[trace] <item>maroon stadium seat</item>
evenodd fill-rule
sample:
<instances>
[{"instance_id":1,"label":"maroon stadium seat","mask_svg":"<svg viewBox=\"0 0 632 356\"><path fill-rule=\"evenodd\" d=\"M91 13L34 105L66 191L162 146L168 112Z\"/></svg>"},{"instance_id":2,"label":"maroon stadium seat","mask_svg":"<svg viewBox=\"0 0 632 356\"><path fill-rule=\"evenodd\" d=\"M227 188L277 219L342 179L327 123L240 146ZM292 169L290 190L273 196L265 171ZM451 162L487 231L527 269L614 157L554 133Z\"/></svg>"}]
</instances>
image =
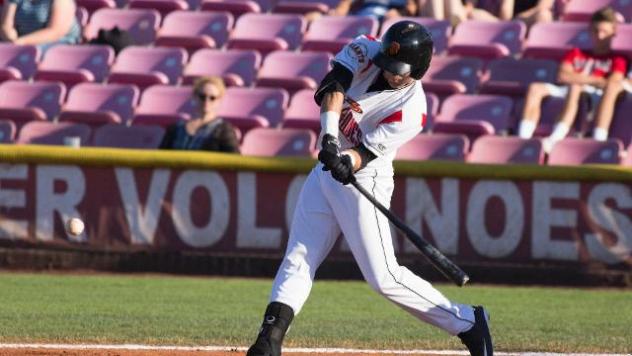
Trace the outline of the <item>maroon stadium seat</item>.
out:
<instances>
[{"instance_id":1,"label":"maroon stadium seat","mask_svg":"<svg viewBox=\"0 0 632 356\"><path fill-rule=\"evenodd\" d=\"M0 84L0 118L9 119L13 120L19 130L26 122L36 120L41 121L48 120L52 120L59 114L60 108L66 94L66 88L62 83L54 82L40 82L8 81Z\"/></svg>"},{"instance_id":2,"label":"maroon stadium seat","mask_svg":"<svg viewBox=\"0 0 632 356\"><path fill-rule=\"evenodd\" d=\"M316 89L319 83L329 70L330 64L333 57L331 54L324 52L304 52L276 51L269 54L264 61L258 75L256 86L269 87L281 87L293 93L301 89Z\"/></svg>"},{"instance_id":3,"label":"maroon stadium seat","mask_svg":"<svg viewBox=\"0 0 632 356\"><path fill-rule=\"evenodd\" d=\"M225 118L244 133L253 128L260 127L275 127L282 121L284 111L287 107L289 99L289 94L285 90L278 88L249 88L231 87L227 89L218 109L218 115Z\"/></svg>"},{"instance_id":4,"label":"maroon stadium seat","mask_svg":"<svg viewBox=\"0 0 632 356\"><path fill-rule=\"evenodd\" d=\"M587 24L583 23L575 23L553 22L546 23L542 22L533 25L530 30L524 47L523 57L540 58L559 60L570 50L574 47L578 47L582 49L588 49L592 48L592 44Z\"/></svg>"},{"instance_id":5,"label":"maroon stadium seat","mask_svg":"<svg viewBox=\"0 0 632 356\"><path fill-rule=\"evenodd\" d=\"M569 138L565 138L554 145L548 159L548 165L575 165L595 163L608 164L619 164L623 147L620 141L616 139L610 139L606 141L598 141L590 139Z\"/></svg>"},{"instance_id":6,"label":"maroon stadium seat","mask_svg":"<svg viewBox=\"0 0 632 356\"><path fill-rule=\"evenodd\" d=\"M107 82L114 83L119 83L134 84L143 89L151 85L158 84L176 84L179 82L183 67L187 60L187 52L180 48L131 46L126 48L119 53L113 66Z\"/></svg>"},{"instance_id":7,"label":"maroon stadium seat","mask_svg":"<svg viewBox=\"0 0 632 356\"><path fill-rule=\"evenodd\" d=\"M356 37L362 35L376 35L379 24L375 18L367 16L351 16L347 17L335 16L324 16L313 21L305 35L303 41L302 50L319 51L326 51L335 54L346 44Z\"/></svg>"},{"instance_id":8,"label":"maroon stadium seat","mask_svg":"<svg viewBox=\"0 0 632 356\"><path fill-rule=\"evenodd\" d=\"M184 71L183 84L192 84L195 78L203 76L221 76L227 86L250 86L254 81L258 70L261 64L261 57L257 51L251 50L224 50L202 49L194 53Z\"/></svg>"},{"instance_id":9,"label":"maroon stadium seat","mask_svg":"<svg viewBox=\"0 0 632 356\"><path fill-rule=\"evenodd\" d=\"M165 132L165 128L155 125L129 126L116 124L105 124L94 131L93 146L104 147L129 148L146 149L155 149L159 147Z\"/></svg>"},{"instance_id":10,"label":"maroon stadium seat","mask_svg":"<svg viewBox=\"0 0 632 356\"><path fill-rule=\"evenodd\" d=\"M105 8L96 11L92 16L84 32L86 38L90 40L97 37L99 29L104 29L108 30L117 27L130 33L136 45L144 45L151 44L155 39L160 22L160 15L157 11L149 9L112 9Z\"/></svg>"},{"instance_id":11,"label":"maroon stadium seat","mask_svg":"<svg viewBox=\"0 0 632 356\"><path fill-rule=\"evenodd\" d=\"M37 66L38 50L36 46L27 45L21 46L5 43L0 43L0 82L8 80L17 80L19 79L26 80L32 77L36 70Z\"/></svg>"},{"instance_id":12,"label":"maroon stadium seat","mask_svg":"<svg viewBox=\"0 0 632 356\"><path fill-rule=\"evenodd\" d=\"M425 90L436 94L441 97L453 94L473 93L480 82L480 76L483 64L480 59L474 58L449 56L447 57L433 57L431 66L422 80L423 84Z\"/></svg>"},{"instance_id":13,"label":"maroon stadium seat","mask_svg":"<svg viewBox=\"0 0 632 356\"><path fill-rule=\"evenodd\" d=\"M133 107L138 103L139 92L138 88L132 85L126 84L110 84L104 85L92 83L82 83L77 85L69 92L68 99L62 112L59 117L59 121L69 121L80 122L95 126L107 123L125 123L132 117L133 111Z\"/></svg>"},{"instance_id":14,"label":"maroon stadium seat","mask_svg":"<svg viewBox=\"0 0 632 356\"><path fill-rule=\"evenodd\" d=\"M502 58L490 62L487 67L489 74L485 81L480 85L480 93L496 94L518 96L524 96L530 83L535 82L548 82L553 83L557 82L558 65L555 61L540 59L526 59Z\"/></svg>"},{"instance_id":15,"label":"maroon stadium seat","mask_svg":"<svg viewBox=\"0 0 632 356\"><path fill-rule=\"evenodd\" d=\"M221 48L227 40L229 32L233 26L233 17L230 13L226 12L190 11L176 11L166 16L155 43L156 46L182 47L188 50L190 54L201 48Z\"/></svg>"},{"instance_id":16,"label":"maroon stadium seat","mask_svg":"<svg viewBox=\"0 0 632 356\"><path fill-rule=\"evenodd\" d=\"M148 124L159 125L165 127L178 121L188 119L195 115L197 111L197 102L192 98L193 92L192 87L188 86L155 85L148 88L143 92L132 122L133 125L144 124Z\"/></svg>"},{"instance_id":17,"label":"maroon stadium seat","mask_svg":"<svg viewBox=\"0 0 632 356\"><path fill-rule=\"evenodd\" d=\"M0 143L11 143L14 141L16 132L17 130L15 123L13 122L14 121L2 119L4 120L0 120Z\"/></svg>"},{"instance_id":18,"label":"maroon stadium seat","mask_svg":"<svg viewBox=\"0 0 632 356\"><path fill-rule=\"evenodd\" d=\"M253 156L266 156L270 157L277 156L301 156L310 157L314 150L317 138L315 133L307 129L295 129L259 128L255 128L246 133L241 144L241 154Z\"/></svg>"},{"instance_id":19,"label":"maroon stadium seat","mask_svg":"<svg viewBox=\"0 0 632 356\"><path fill-rule=\"evenodd\" d=\"M518 137L512 137L491 135L487 135L478 138L474 143L471 151L468 157L468 162L479 163L499 163L544 164L544 153L540 139L535 138L529 139L522 139Z\"/></svg>"},{"instance_id":20,"label":"maroon stadium seat","mask_svg":"<svg viewBox=\"0 0 632 356\"><path fill-rule=\"evenodd\" d=\"M321 128L320 119L320 108L316 103L314 99L315 90L311 89L304 89L297 92L292 96L289 107L285 112L282 124L283 127L288 128L293 128L310 129L318 134Z\"/></svg>"},{"instance_id":21,"label":"maroon stadium seat","mask_svg":"<svg viewBox=\"0 0 632 356\"><path fill-rule=\"evenodd\" d=\"M418 135L398 149L396 156L396 160L442 160L457 161L464 162L465 156L469 149L469 141L466 136L458 134L421 134Z\"/></svg>"},{"instance_id":22,"label":"maroon stadium seat","mask_svg":"<svg viewBox=\"0 0 632 356\"><path fill-rule=\"evenodd\" d=\"M306 28L306 22L302 16L289 14L254 14L250 13L243 15L237 19L236 24L227 44L228 48L249 49L253 49L257 50L264 56L268 53L277 50L281 50L296 49L300 44Z\"/></svg>"},{"instance_id":23,"label":"maroon stadium seat","mask_svg":"<svg viewBox=\"0 0 632 356\"><path fill-rule=\"evenodd\" d=\"M517 54L521 51L522 43L526 33L526 27L524 23L520 21L501 21L497 22L479 21L465 21L458 25L451 39L448 50L450 55L469 56L487 59L501 58Z\"/></svg>"},{"instance_id":24,"label":"maroon stadium seat","mask_svg":"<svg viewBox=\"0 0 632 356\"><path fill-rule=\"evenodd\" d=\"M104 45L58 45L51 48L46 52L35 76L35 80L58 81L63 82L69 89L77 83L88 82L102 82L108 74L115 57L114 51L110 46Z\"/></svg>"},{"instance_id":25,"label":"maroon stadium seat","mask_svg":"<svg viewBox=\"0 0 632 356\"><path fill-rule=\"evenodd\" d=\"M23 144L35 144L58 145L64 145L65 138L70 137L79 137L81 146L90 143L91 130L89 126L84 124L78 123L64 122L56 123L43 121L34 121L26 124L20 131L16 143Z\"/></svg>"}]
</instances>

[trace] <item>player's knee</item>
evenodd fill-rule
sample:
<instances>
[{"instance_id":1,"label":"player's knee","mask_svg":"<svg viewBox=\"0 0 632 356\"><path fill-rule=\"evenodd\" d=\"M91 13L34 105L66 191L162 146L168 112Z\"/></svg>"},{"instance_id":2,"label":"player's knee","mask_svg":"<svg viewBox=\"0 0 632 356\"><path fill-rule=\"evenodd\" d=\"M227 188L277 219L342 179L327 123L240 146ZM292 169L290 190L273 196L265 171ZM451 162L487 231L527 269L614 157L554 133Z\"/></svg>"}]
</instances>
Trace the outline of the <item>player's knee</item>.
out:
<instances>
[{"instance_id":1,"label":"player's knee","mask_svg":"<svg viewBox=\"0 0 632 356\"><path fill-rule=\"evenodd\" d=\"M527 96L530 97L535 98L539 98L539 99L543 98L549 94L546 84L547 83L538 82L534 82L529 85Z\"/></svg>"},{"instance_id":2,"label":"player's knee","mask_svg":"<svg viewBox=\"0 0 632 356\"><path fill-rule=\"evenodd\" d=\"M370 285L373 290L382 295L387 297L392 294L392 291L398 287L398 278L392 272L387 271L381 274L377 275L376 274L373 278L367 279L368 284Z\"/></svg>"}]
</instances>

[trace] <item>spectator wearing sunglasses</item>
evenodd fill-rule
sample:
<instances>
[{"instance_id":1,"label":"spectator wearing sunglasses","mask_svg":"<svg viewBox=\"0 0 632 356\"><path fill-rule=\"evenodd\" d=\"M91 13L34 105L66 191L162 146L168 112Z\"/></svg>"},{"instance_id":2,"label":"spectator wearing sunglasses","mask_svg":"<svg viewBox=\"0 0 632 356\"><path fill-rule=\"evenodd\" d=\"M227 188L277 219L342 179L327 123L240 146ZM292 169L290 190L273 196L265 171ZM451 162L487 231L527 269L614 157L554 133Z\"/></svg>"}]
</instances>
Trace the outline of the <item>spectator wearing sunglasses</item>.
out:
<instances>
[{"instance_id":1,"label":"spectator wearing sunglasses","mask_svg":"<svg viewBox=\"0 0 632 356\"><path fill-rule=\"evenodd\" d=\"M169 127L159 148L170 149L202 150L239 153L239 142L234 128L230 123L216 115L220 100L224 96L226 89L223 80L218 77L201 77L194 83L193 94L199 108L198 115L189 120L177 122Z\"/></svg>"}]
</instances>

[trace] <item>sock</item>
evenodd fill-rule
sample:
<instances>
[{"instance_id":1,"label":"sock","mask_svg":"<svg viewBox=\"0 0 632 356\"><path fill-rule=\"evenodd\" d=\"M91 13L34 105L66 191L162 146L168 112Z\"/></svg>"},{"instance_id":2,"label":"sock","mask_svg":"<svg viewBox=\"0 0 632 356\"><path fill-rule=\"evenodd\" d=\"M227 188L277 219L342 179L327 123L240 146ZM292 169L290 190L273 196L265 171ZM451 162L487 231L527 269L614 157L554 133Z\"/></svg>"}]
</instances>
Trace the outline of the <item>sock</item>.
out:
<instances>
[{"instance_id":1,"label":"sock","mask_svg":"<svg viewBox=\"0 0 632 356\"><path fill-rule=\"evenodd\" d=\"M524 119L520 122L519 128L519 132L518 133L520 138L528 139L532 137L537 125L536 121L532 120Z\"/></svg>"},{"instance_id":2,"label":"sock","mask_svg":"<svg viewBox=\"0 0 632 356\"><path fill-rule=\"evenodd\" d=\"M570 127L565 124L561 122L560 122L556 124L554 129L551 135L550 134L550 139L556 142L566 137L569 131L570 131Z\"/></svg>"},{"instance_id":3,"label":"sock","mask_svg":"<svg viewBox=\"0 0 632 356\"><path fill-rule=\"evenodd\" d=\"M264 336L282 343L284 337L289 327L294 315L292 308L282 303L276 302L271 302L267 307L259 336Z\"/></svg>"},{"instance_id":4,"label":"sock","mask_svg":"<svg viewBox=\"0 0 632 356\"><path fill-rule=\"evenodd\" d=\"M606 141L608 137L608 130L603 128L597 127L596 127L593 132L593 139L597 140L598 141Z\"/></svg>"}]
</instances>

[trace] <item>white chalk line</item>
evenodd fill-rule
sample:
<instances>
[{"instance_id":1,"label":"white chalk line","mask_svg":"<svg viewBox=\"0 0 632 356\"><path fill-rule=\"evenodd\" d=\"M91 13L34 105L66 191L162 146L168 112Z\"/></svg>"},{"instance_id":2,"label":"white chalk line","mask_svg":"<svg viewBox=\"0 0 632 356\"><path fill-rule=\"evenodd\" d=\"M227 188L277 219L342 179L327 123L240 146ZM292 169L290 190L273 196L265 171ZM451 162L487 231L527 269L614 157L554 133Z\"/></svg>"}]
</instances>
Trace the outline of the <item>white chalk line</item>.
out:
<instances>
[{"instance_id":1,"label":"white chalk line","mask_svg":"<svg viewBox=\"0 0 632 356\"><path fill-rule=\"evenodd\" d=\"M234 346L166 346L134 344L56 344L0 343L0 349L53 349L76 350L128 350L133 351L137 350L152 351L207 351L228 352L232 351L245 352L248 347ZM372 354L423 355L423 354L446 355L469 355L468 351L444 350L387 350L340 348L283 348L284 353L342 354L347 353ZM583 353L558 353L536 352L494 352L499 356L610 356L625 356L625 354Z\"/></svg>"}]
</instances>

